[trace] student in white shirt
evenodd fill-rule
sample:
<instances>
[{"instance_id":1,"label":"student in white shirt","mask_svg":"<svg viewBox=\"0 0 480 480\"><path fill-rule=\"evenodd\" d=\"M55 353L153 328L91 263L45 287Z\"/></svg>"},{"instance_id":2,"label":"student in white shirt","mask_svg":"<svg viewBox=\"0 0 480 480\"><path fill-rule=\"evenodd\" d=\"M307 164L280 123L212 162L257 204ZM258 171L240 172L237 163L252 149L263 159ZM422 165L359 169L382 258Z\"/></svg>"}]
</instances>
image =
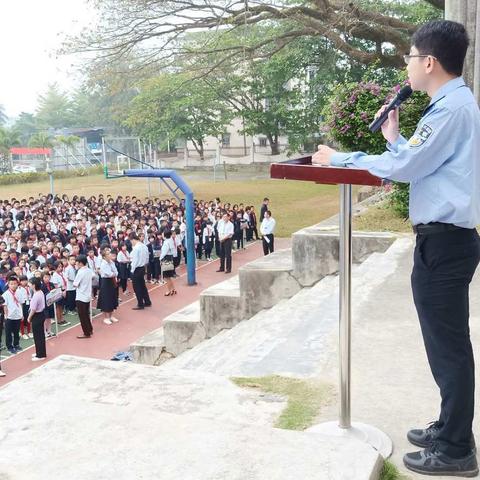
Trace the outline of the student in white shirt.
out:
<instances>
[{"instance_id":1,"label":"student in white shirt","mask_svg":"<svg viewBox=\"0 0 480 480\"><path fill-rule=\"evenodd\" d=\"M174 270L174 255L176 251L176 247L172 238L172 232L169 230L165 230L163 234L164 239L161 250L160 259L163 277L165 279L167 286L167 292L163 295L167 296L174 295L177 293L173 282Z\"/></svg>"},{"instance_id":2,"label":"student in white shirt","mask_svg":"<svg viewBox=\"0 0 480 480\"><path fill-rule=\"evenodd\" d=\"M274 252L274 232L276 223L271 215L271 211L267 210L262 221L260 229L262 236L262 240L264 255L267 255Z\"/></svg>"},{"instance_id":3,"label":"student in white shirt","mask_svg":"<svg viewBox=\"0 0 480 480\"><path fill-rule=\"evenodd\" d=\"M20 338L20 327L23 316L23 312L20 300L17 295L18 283L17 277L11 276L8 281L8 289L2 295L5 301L4 307L5 313L5 324L6 346L9 353L14 354L22 350L19 344Z\"/></svg>"},{"instance_id":4,"label":"student in white shirt","mask_svg":"<svg viewBox=\"0 0 480 480\"><path fill-rule=\"evenodd\" d=\"M103 322L108 325L118 322L117 318L113 317L113 311L117 309L118 305L118 299L117 282L118 272L111 255L111 250L108 248L104 248L102 256L103 258L100 267L100 290L98 298L97 306L105 315Z\"/></svg>"},{"instance_id":5,"label":"student in white shirt","mask_svg":"<svg viewBox=\"0 0 480 480\"><path fill-rule=\"evenodd\" d=\"M75 277L77 272L75 267L76 261L76 256L70 255L68 259L68 264L65 270L65 276L67 280L66 299L66 313L70 315L75 315L75 290L74 283Z\"/></svg>"},{"instance_id":6,"label":"student in white shirt","mask_svg":"<svg viewBox=\"0 0 480 480\"><path fill-rule=\"evenodd\" d=\"M232 256L231 252L232 248L232 239L234 232L234 228L233 224L230 220L227 212L224 212L222 218L218 223L217 228L220 244L220 268L216 272L224 272L227 274L231 272L232 262Z\"/></svg>"},{"instance_id":7,"label":"student in white shirt","mask_svg":"<svg viewBox=\"0 0 480 480\"><path fill-rule=\"evenodd\" d=\"M93 273L92 280L92 285L93 297L96 298L99 287L99 277L101 258L96 256L94 248L89 248L87 254L87 265Z\"/></svg>"},{"instance_id":8,"label":"student in white shirt","mask_svg":"<svg viewBox=\"0 0 480 480\"><path fill-rule=\"evenodd\" d=\"M145 282L145 267L149 262L149 254L147 246L141 242L138 235L132 232L129 237L133 247L131 254L131 267L133 288L137 299L137 306L132 309L135 310L141 310L146 307L150 307L152 303L151 302Z\"/></svg>"},{"instance_id":9,"label":"student in white shirt","mask_svg":"<svg viewBox=\"0 0 480 480\"><path fill-rule=\"evenodd\" d=\"M129 253L127 249L127 245L124 241L120 245L120 249L117 255L117 261L119 265L119 278L120 286L122 290L125 295L129 295L130 293L127 286L128 279L130 276L130 270L131 258Z\"/></svg>"},{"instance_id":10,"label":"student in white shirt","mask_svg":"<svg viewBox=\"0 0 480 480\"><path fill-rule=\"evenodd\" d=\"M67 326L71 324L64 319L63 313L63 309L65 302L66 293L67 287L67 279L63 271L63 265L61 261L57 261L54 265L55 270L51 277L51 282L57 289L61 289L62 293L62 298L55 303L56 315L57 324L60 326Z\"/></svg>"},{"instance_id":11,"label":"student in white shirt","mask_svg":"<svg viewBox=\"0 0 480 480\"><path fill-rule=\"evenodd\" d=\"M87 257L84 255L79 255L76 259L77 273L73 285L76 290L76 305L83 333L83 334L76 337L82 339L90 338L93 333L93 328L90 316L90 304L92 297L92 280L94 273L87 265Z\"/></svg>"},{"instance_id":12,"label":"student in white shirt","mask_svg":"<svg viewBox=\"0 0 480 480\"><path fill-rule=\"evenodd\" d=\"M21 338L26 339L33 338L33 334L31 331L31 324L28 322L29 308L31 296L32 296L30 288L28 284L28 278L25 276L20 276L19 279L19 285L17 291L17 297L22 306L23 316L21 327Z\"/></svg>"},{"instance_id":13,"label":"student in white shirt","mask_svg":"<svg viewBox=\"0 0 480 480\"><path fill-rule=\"evenodd\" d=\"M203 243L205 254L207 261L212 261L211 256L212 249L213 249L215 234L213 226L213 222L209 219L207 222L205 227L203 231Z\"/></svg>"}]
</instances>

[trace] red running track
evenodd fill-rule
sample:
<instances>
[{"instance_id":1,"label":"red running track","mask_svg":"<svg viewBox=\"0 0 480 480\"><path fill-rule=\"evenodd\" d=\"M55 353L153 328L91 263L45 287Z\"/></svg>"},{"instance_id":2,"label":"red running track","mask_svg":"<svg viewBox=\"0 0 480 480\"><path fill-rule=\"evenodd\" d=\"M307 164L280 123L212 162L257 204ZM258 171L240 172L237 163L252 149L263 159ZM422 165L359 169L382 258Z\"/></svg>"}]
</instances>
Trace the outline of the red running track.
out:
<instances>
[{"instance_id":1,"label":"red running track","mask_svg":"<svg viewBox=\"0 0 480 480\"><path fill-rule=\"evenodd\" d=\"M122 296L123 301L113 316L120 320L117 324L107 325L103 324L103 314L98 315L93 319L94 335L89 339L77 339L76 336L82 333L80 325L76 325L60 333L58 337L47 340L47 360L43 362L31 362L31 356L35 351L33 346L1 362L2 370L6 373L6 377L0 377L0 387L42 365L60 355L67 354L102 359L110 359L116 352L128 350L129 345L147 333L160 327L164 318L198 299L201 292L211 286L225 280L238 272L238 268L262 256L263 252L261 241L247 245L247 249L233 252L232 273L228 274L215 272L219 267L219 259L208 263L202 261L197 267L197 285L188 287L186 273L184 264L178 271L179 277L174 280L178 294L174 296L165 297L165 286L148 285L153 306L140 311L133 311L132 307L136 306L135 296ZM290 239L275 239L277 249L290 247Z\"/></svg>"}]
</instances>

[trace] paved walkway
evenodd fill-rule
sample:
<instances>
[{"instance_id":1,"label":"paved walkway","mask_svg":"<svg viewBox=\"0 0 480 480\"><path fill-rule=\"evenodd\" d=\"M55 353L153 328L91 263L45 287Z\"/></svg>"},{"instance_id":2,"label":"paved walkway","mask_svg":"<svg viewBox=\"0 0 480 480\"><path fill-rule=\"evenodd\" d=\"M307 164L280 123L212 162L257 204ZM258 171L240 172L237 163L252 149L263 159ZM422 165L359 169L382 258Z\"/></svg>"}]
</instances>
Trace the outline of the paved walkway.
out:
<instances>
[{"instance_id":1,"label":"paved walkway","mask_svg":"<svg viewBox=\"0 0 480 480\"><path fill-rule=\"evenodd\" d=\"M417 316L411 293L410 276L413 264L413 235L408 246L396 258L394 272L359 304L353 306L352 333L352 420L373 425L384 431L392 438L394 445L392 460L409 479L425 479L425 476L415 474L403 468L403 454L419 449L410 444L405 437L410 428L424 428L428 422L436 420L439 414L440 402L439 390L430 373ZM478 351L480 343L480 272L478 269L470 288L470 301L471 311L470 326L474 352ZM323 373L337 383L337 356L333 355L330 363L325 366ZM319 422L338 418L337 404L323 410ZM477 388L477 413L473 428L476 435L480 435L479 395L480 389ZM477 386L480 380L477 367ZM442 480L453 477L434 477ZM358 286L353 284L354 293Z\"/></svg>"},{"instance_id":2,"label":"paved walkway","mask_svg":"<svg viewBox=\"0 0 480 480\"><path fill-rule=\"evenodd\" d=\"M149 286L149 290L153 303L152 307L141 311L131 311L136 304L135 295L126 297L114 315L119 319L119 323L108 326L102 322L103 316L98 314L94 319L94 336L90 339L80 340L75 337L81 333L80 325L76 325L61 332L58 337L48 340L47 345L48 361L62 354L68 354L101 359L110 359L116 352L127 350L130 344L147 333L160 327L164 318L172 313L197 300L201 292L208 287L226 279L229 275L215 272L219 266L219 259L209 263L201 262L197 269L197 285L191 287L187 285L187 278L184 264L178 271L180 276L175 280L178 294L172 297L164 297L165 286ZM31 347L18 354L2 361L2 369L8 376L0 378L0 387L46 362L32 362L30 358L35 349ZM233 257L232 275L237 274L239 267L262 256L263 252L261 242L256 242L248 245L246 249L234 252ZM290 239L276 239L276 249L286 248L290 246Z\"/></svg>"}]
</instances>

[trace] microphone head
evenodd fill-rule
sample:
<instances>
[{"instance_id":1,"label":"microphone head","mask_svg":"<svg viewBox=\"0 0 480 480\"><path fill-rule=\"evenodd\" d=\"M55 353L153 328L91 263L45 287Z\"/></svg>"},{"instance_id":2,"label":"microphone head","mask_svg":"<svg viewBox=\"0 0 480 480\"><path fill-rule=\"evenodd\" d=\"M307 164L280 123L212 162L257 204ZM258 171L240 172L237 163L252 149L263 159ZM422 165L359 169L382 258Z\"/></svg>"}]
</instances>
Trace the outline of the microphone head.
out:
<instances>
[{"instance_id":1,"label":"microphone head","mask_svg":"<svg viewBox=\"0 0 480 480\"><path fill-rule=\"evenodd\" d=\"M406 85L400 90L397 96L398 99L402 101L402 102L406 100L411 96L413 92L412 88L408 85Z\"/></svg>"}]
</instances>

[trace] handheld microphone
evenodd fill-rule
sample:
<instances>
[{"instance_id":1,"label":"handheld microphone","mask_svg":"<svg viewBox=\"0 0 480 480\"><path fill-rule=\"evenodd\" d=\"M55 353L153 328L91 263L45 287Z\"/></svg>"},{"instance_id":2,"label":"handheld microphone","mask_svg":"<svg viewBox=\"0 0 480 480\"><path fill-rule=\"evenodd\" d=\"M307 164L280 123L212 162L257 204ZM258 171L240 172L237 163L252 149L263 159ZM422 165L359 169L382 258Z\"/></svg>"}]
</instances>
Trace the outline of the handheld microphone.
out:
<instances>
[{"instance_id":1,"label":"handheld microphone","mask_svg":"<svg viewBox=\"0 0 480 480\"><path fill-rule=\"evenodd\" d=\"M376 119L369 125L369 129L371 132L375 132L379 130L384 122L387 120L389 112L397 108L406 100L412 95L413 91L411 87L407 85L400 90L396 96L390 103L385 111Z\"/></svg>"}]
</instances>

